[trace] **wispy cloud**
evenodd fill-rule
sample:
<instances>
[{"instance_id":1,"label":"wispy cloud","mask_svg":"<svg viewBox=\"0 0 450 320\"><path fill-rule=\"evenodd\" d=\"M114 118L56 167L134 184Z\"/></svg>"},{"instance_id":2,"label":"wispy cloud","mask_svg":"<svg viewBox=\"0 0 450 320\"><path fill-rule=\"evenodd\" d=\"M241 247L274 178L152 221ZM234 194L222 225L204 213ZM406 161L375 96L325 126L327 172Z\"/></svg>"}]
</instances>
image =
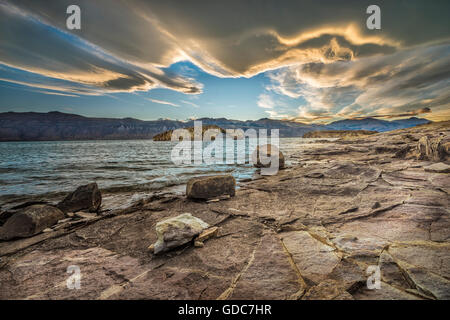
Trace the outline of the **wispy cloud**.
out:
<instances>
[{"instance_id":1,"label":"wispy cloud","mask_svg":"<svg viewBox=\"0 0 450 320\"><path fill-rule=\"evenodd\" d=\"M257 103L258 106L264 109L273 109L276 105L275 101L273 99L270 95L266 93L263 93L259 95Z\"/></svg>"},{"instance_id":2,"label":"wispy cloud","mask_svg":"<svg viewBox=\"0 0 450 320\"><path fill-rule=\"evenodd\" d=\"M178 107L180 106L174 103L162 100L160 100L149 98L144 98L144 99L158 104L169 105L174 107Z\"/></svg>"},{"instance_id":3,"label":"wispy cloud","mask_svg":"<svg viewBox=\"0 0 450 320\"><path fill-rule=\"evenodd\" d=\"M189 105L195 108L199 108L199 105L196 104L192 102L184 100L179 101L185 104Z\"/></svg>"}]
</instances>

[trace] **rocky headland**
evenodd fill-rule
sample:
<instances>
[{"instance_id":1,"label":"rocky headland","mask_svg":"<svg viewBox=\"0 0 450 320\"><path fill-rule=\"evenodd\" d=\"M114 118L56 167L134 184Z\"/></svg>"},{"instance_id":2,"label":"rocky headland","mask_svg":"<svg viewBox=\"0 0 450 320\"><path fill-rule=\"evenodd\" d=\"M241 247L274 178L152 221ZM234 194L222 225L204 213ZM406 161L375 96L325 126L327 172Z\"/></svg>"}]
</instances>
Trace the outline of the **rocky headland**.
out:
<instances>
[{"instance_id":1,"label":"rocky headland","mask_svg":"<svg viewBox=\"0 0 450 320\"><path fill-rule=\"evenodd\" d=\"M312 131L304 134L302 138L347 138L364 137L369 135L378 133L377 131L359 130L324 130L320 131Z\"/></svg>"},{"instance_id":2,"label":"rocky headland","mask_svg":"<svg viewBox=\"0 0 450 320\"><path fill-rule=\"evenodd\" d=\"M0 299L358 299L450 299L450 222L449 205L450 179L449 174L450 122L441 122L406 129L308 145L290 157L299 164L287 166L275 176L261 176L234 189L233 181L197 181L198 186L189 188L189 197L160 192L125 209L105 211L99 205L101 198L95 185L85 186L54 205L30 203L0 214L1 234L6 235L0 243ZM80 289L67 289L68 266L77 265L81 273ZM16 237L6 232L15 226L13 218L19 213L30 227ZM381 283L379 288L368 289L367 280L373 268L380 268ZM216 184L225 194L210 193L202 187ZM53 219L43 219L41 215L46 206Z\"/></svg>"}]
</instances>

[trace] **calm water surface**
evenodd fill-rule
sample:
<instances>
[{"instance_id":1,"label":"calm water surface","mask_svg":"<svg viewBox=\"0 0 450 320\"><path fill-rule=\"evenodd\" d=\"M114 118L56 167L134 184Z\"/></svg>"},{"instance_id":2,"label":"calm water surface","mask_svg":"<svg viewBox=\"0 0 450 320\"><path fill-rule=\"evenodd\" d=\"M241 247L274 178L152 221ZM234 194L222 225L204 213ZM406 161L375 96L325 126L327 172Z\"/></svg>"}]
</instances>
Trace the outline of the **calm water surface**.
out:
<instances>
[{"instance_id":1,"label":"calm water surface","mask_svg":"<svg viewBox=\"0 0 450 320\"><path fill-rule=\"evenodd\" d=\"M171 142L156 142L149 140L103 141L68 141L46 142L10 142L0 143L0 204L14 197L23 196L53 194L74 190L78 186L95 181L103 192L111 193L130 192L147 192L172 186L183 185L193 176L208 175L226 173L232 174L238 181L251 178L256 171L250 164L182 165L175 165L170 158L172 148L177 143ZM296 138L280 138L280 149L287 157L294 152L299 150L308 139Z\"/></svg>"}]
</instances>

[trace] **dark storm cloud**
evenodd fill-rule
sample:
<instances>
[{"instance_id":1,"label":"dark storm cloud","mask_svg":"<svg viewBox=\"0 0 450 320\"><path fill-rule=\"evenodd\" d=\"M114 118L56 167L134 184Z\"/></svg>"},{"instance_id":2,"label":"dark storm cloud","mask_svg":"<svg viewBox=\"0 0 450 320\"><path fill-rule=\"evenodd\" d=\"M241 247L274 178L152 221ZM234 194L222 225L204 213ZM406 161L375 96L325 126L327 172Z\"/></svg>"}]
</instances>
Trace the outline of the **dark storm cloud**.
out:
<instances>
[{"instance_id":1,"label":"dark storm cloud","mask_svg":"<svg viewBox=\"0 0 450 320\"><path fill-rule=\"evenodd\" d=\"M448 77L448 45L450 37L448 19L450 4L448 0L427 1L423 0L398 1L380 0L375 3L381 8L382 30L370 30L366 29L366 8L374 2L370 0L295 0L291 1L259 0L198 0L194 1L156 0L77 0L82 16L82 30L66 31L66 7L75 3L71 0L17 0L2 2L0 29L0 62L13 67L109 91L135 91L163 87L187 93L200 93L203 86L182 75L165 73L164 68L177 61L188 60L210 74L220 77L251 77L259 73L274 70L272 92L294 98L302 97L308 102L299 109L299 118L330 117L337 114L344 116L384 113L389 108L397 114L404 114L413 104L419 109L437 101L444 103L433 107L433 114L446 103L442 97ZM276 115L276 103L269 103L266 96L260 102L270 115Z\"/></svg>"},{"instance_id":2,"label":"dark storm cloud","mask_svg":"<svg viewBox=\"0 0 450 320\"><path fill-rule=\"evenodd\" d=\"M0 44L0 62L8 66L53 78L71 81L81 84L90 85L96 88L102 88L109 92L116 92L146 90L159 86L166 87L188 93L201 93L201 86L185 78L178 76L169 76L163 71L154 67L146 68L134 65L108 54L100 48L93 46L74 36L70 35L39 21L37 17L3 2L0 6L0 35L2 40Z\"/></svg>"},{"instance_id":3,"label":"dark storm cloud","mask_svg":"<svg viewBox=\"0 0 450 320\"><path fill-rule=\"evenodd\" d=\"M136 63L166 65L183 58L190 59L209 72L222 76L248 76L292 62L309 62L324 59L330 61L390 53L400 46L410 46L448 38L447 14L449 7L448 1L407 1L377 1L382 10L382 31L368 31L365 26L367 15L364 11L371 2L366 0L340 1L329 0L325 1L269 1L265 0L251 1L147 1L141 0L119 1L99 0L95 1L77 0L82 12L82 29L74 33L120 58ZM15 0L14 4L37 15L41 19L61 29L65 29L65 9L74 1Z\"/></svg>"}]
</instances>

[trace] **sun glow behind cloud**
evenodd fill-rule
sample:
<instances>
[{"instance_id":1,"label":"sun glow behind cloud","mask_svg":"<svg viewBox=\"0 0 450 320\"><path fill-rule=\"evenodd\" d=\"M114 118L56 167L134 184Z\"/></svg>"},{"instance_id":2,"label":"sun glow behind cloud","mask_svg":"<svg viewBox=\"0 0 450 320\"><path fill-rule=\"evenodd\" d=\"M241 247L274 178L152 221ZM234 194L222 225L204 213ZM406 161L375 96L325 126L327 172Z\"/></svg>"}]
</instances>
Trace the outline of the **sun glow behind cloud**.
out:
<instances>
[{"instance_id":1,"label":"sun glow behind cloud","mask_svg":"<svg viewBox=\"0 0 450 320\"><path fill-rule=\"evenodd\" d=\"M448 21L445 13L448 3L444 1L428 5L423 1L411 1L408 5L380 1L383 12L383 30L371 32L365 28L365 10L369 1L349 1L344 4L329 0L319 4L313 1L287 1L282 5L272 1L262 1L258 10L250 2L234 1L200 1L194 4L185 2L132 0L125 2L95 1L79 0L82 11L82 30L70 32L65 29L65 8L70 4L70 0L63 0L50 4L42 0L28 0L0 1L0 63L4 65L0 81L18 85L49 95L59 95L75 99L81 96L98 96L153 91L158 89L171 90L163 97L145 96L144 100L153 105L197 109L207 113L209 101L193 102L182 96L203 95L215 80L198 74L194 75L169 67L182 61L189 61L202 72L219 79L261 79L257 76L263 74L269 81L254 98L252 106L274 118L307 122L328 121L337 119L366 117L393 118L414 115L424 115L431 119L447 119L449 103L448 86L450 71ZM412 12L421 23L415 26L405 17ZM238 92L228 92L239 100L246 92L245 86ZM239 104L217 100L216 104ZM224 84L220 90L228 90ZM237 112L242 112L242 108L235 108Z\"/></svg>"}]
</instances>

